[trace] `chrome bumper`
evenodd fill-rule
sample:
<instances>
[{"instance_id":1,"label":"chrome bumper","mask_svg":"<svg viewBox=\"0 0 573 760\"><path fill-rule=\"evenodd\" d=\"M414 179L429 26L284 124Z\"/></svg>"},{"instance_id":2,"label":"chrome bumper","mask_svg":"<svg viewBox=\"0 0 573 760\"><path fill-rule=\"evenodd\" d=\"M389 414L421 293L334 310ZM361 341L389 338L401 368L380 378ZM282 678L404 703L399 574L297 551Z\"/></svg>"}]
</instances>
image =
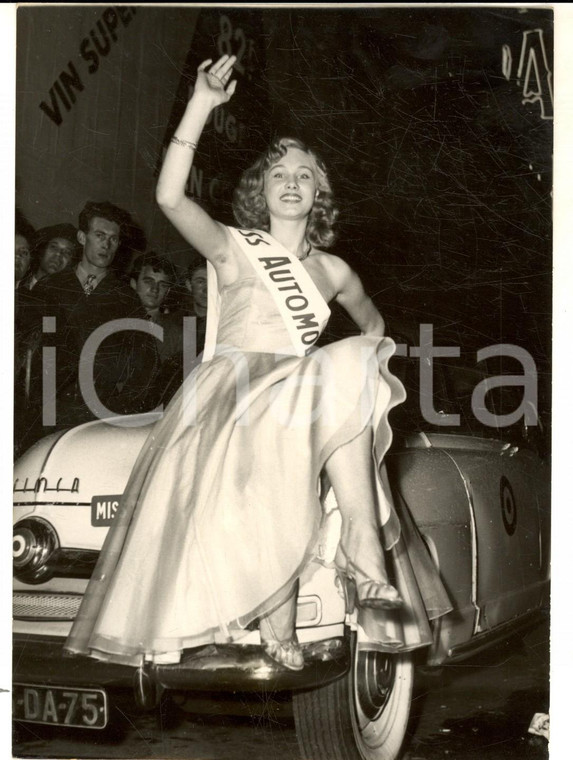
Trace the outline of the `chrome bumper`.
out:
<instances>
[{"instance_id":1,"label":"chrome bumper","mask_svg":"<svg viewBox=\"0 0 573 760\"><path fill-rule=\"evenodd\" d=\"M306 689L324 685L345 675L350 667L350 643L344 639L331 639L302 646L307 664L301 672L290 671L280 667L267 657L259 645L215 645L189 651L177 665L156 665L152 670L152 678L159 688L198 691L276 691ZM137 668L107 663L83 656L69 656L63 654L63 639L52 637L34 637L16 635L13 644L13 678L15 682L47 685L88 686L104 688L133 688Z\"/></svg>"}]
</instances>

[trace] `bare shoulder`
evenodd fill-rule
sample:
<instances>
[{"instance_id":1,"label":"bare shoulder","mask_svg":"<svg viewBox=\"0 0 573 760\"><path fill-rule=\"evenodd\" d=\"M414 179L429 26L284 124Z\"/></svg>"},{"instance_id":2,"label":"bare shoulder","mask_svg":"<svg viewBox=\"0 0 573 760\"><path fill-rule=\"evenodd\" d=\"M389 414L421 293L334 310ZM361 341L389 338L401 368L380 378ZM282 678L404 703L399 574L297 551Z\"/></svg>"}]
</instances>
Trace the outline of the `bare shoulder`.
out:
<instances>
[{"instance_id":1,"label":"bare shoulder","mask_svg":"<svg viewBox=\"0 0 573 760\"><path fill-rule=\"evenodd\" d=\"M336 287L337 293L346 288L353 280L357 279L357 276L350 266L341 257L319 250L316 253L330 280Z\"/></svg>"},{"instance_id":2,"label":"bare shoulder","mask_svg":"<svg viewBox=\"0 0 573 760\"><path fill-rule=\"evenodd\" d=\"M321 263L331 274L345 277L352 274L352 270L348 264L343 259L336 255L317 249L316 249L314 254Z\"/></svg>"}]
</instances>

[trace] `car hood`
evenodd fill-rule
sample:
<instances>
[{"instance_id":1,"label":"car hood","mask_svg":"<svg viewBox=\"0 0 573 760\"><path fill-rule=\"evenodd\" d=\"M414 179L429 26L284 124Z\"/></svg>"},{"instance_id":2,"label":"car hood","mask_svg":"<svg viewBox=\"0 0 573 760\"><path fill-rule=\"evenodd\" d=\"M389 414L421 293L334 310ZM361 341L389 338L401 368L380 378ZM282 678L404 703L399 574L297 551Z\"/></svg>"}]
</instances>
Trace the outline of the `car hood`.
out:
<instances>
[{"instance_id":1,"label":"car hood","mask_svg":"<svg viewBox=\"0 0 573 760\"><path fill-rule=\"evenodd\" d=\"M99 494L122 494L138 454L157 419L155 415L146 414L128 417L130 426L118 425L110 421L93 421L68 430L57 432L38 441L16 462L14 470L14 504L18 506L38 504L90 504L93 496Z\"/></svg>"}]
</instances>

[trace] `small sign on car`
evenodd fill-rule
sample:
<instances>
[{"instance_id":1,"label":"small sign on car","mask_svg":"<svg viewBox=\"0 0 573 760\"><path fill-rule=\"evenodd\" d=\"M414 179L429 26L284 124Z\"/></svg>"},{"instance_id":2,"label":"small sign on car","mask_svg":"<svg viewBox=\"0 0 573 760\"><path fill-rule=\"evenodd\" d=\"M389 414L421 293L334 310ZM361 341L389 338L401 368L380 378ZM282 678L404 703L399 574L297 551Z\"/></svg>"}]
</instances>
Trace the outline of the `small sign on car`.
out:
<instances>
[{"instance_id":1,"label":"small sign on car","mask_svg":"<svg viewBox=\"0 0 573 760\"><path fill-rule=\"evenodd\" d=\"M101 527L105 527L110 526L114 518L119 505L122 494L119 495L109 495L93 496L91 502L91 522L92 526Z\"/></svg>"}]
</instances>

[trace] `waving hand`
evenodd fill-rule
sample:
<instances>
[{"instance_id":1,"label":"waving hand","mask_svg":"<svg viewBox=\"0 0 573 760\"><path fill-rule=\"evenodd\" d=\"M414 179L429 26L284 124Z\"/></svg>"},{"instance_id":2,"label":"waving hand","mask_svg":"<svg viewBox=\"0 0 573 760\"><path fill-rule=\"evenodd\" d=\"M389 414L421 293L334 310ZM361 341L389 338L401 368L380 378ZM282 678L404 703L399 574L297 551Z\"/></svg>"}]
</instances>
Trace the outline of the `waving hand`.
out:
<instances>
[{"instance_id":1,"label":"waving hand","mask_svg":"<svg viewBox=\"0 0 573 760\"><path fill-rule=\"evenodd\" d=\"M236 60L236 56L231 56L225 55L213 64L211 59L204 61L198 68L197 78L194 90L194 94L202 97L209 101L212 108L227 102L231 97L235 91L236 85L236 80L229 81L232 74L233 66Z\"/></svg>"},{"instance_id":2,"label":"waving hand","mask_svg":"<svg viewBox=\"0 0 573 760\"><path fill-rule=\"evenodd\" d=\"M213 64L210 58L199 65L194 89L182 119L168 147L158 181L155 197L162 210L187 241L217 267L227 262L228 239L225 227L210 216L195 199L187 196L186 185L202 131L213 109L229 101L235 91L236 81L231 79L236 56L224 55Z\"/></svg>"}]
</instances>

